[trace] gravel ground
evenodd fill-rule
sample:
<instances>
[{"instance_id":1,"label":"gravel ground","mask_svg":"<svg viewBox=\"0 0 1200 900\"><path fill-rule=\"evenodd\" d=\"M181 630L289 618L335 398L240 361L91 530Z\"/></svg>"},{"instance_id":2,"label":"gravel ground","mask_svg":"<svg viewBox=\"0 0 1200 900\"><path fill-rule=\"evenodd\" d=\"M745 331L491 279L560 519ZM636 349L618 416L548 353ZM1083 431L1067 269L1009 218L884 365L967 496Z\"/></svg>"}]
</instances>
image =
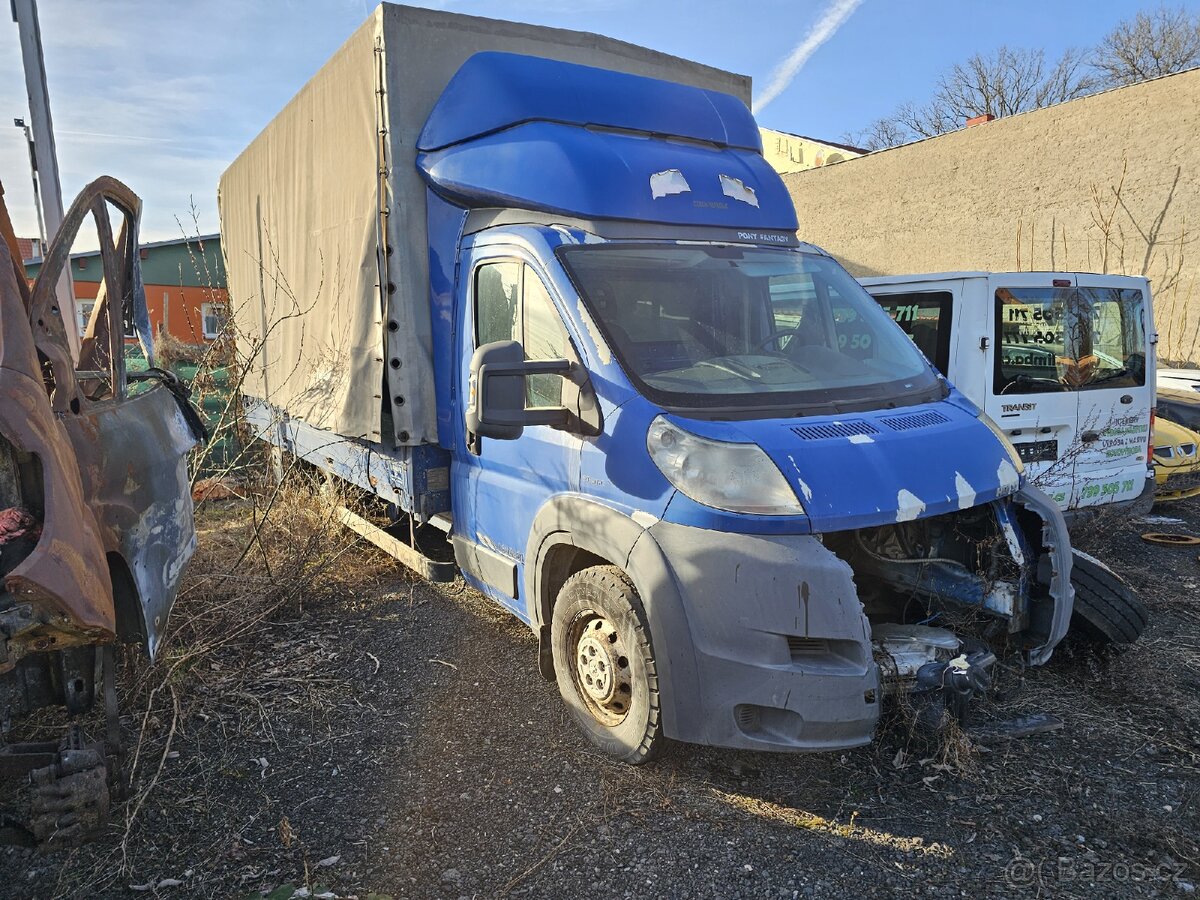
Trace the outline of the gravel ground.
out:
<instances>
[{"instance_id":1,"label":"gravel ground","mask_svg":"<svg viewBox=\"0 0 1200 900\"><path fill-rule=\"evenodd\" d=\"M883 729L875 745L848 753L790 756L673 745L661 760L638 770L608 761L587 746L568 718L554 686L536 673L535 641L523 626L462 585L436 587L410 580L368 550L358 551L374 569L362 589L341 588L322 600L281 608L250 640L230 642L204 657L169 687L178 712L169 717L160 701L141 729L143 759L132 800L115 808L112 828L87 847L49 852L0 847L0 891L9 896L416 897L670 897L981 896L1188 896L1200 874L1197 774L1200 763L1200 610L1195 596L1200 574L1195 550L1149 545L1137 536L1144 530L1200 531L1200 505L1190 502L1161 511L1186 519L1181 526L1092 527L1083 535L1092 549L1125 575L1152 610L1151 626L1139 644L1120 654L1067 645L1045 669L1003 673L995 696L977 712L981 720L1048 711L1064 719L1063 730L986 748L961 744L923 751L899 725ZM145 711L133 708L124 721L136 736Z\"/></svg>"}]
</instances>

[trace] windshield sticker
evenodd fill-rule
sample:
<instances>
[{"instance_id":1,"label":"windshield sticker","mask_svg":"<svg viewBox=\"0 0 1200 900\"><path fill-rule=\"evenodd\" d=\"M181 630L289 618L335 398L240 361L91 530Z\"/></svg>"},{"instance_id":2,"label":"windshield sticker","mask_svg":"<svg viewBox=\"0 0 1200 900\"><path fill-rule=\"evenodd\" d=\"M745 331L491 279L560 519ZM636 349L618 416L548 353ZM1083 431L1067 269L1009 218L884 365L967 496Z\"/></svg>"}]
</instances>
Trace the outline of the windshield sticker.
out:
<instances>
[{"instance_id":1,"label":"windshield sticker","mask_svg":"<svg viewBox=\"0 0 1200 900\"><path fill-rule=\"evenodd\" d=\"M651 175L649 181L653 199L658 199L667 196L692 191L680 169L668 169Z\"/></svg>"},{"instance_id":2,"label":"windshield sticker","mask_svg":"<svg viewBox=\"0 0 1200 900\"><path fill-rule=\"evenodd\" d=\"M720 173L719 178L723 194L731 198L748 204L757 208L759 207L759 202L754 189L746 185L742 180L725 175Z\"/></svg>"}]
</instances>

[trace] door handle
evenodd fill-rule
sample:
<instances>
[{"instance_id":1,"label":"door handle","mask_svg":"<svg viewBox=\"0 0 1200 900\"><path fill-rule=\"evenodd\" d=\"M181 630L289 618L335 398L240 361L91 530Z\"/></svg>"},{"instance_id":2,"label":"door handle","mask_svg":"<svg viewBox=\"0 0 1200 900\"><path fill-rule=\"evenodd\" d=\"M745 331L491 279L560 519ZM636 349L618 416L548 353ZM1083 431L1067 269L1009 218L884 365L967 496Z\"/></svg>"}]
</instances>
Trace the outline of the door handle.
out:
<instances>
[{"instance_id":1,"label":"door handle","mask_svg":"<svg viewBox=\"0 0 1200 900\"><path fill-rule=\"evenodd\" d=\"M1099 440L1100 436L1099 432L1092 430L1081 433L1081 440L1085 443L1091 443Z\"/></svg>"},{"instance_id":2,"label":"door handle","mask_svg":"<svg viewBox=\"0 0 1200 900\"><path fill-rule=\"evenodd\" d=\"M1127 405L1132 403L1133 399L1132 395L1127 394L1120 397L1120 403Z\"/></svg>"}]
</instances>

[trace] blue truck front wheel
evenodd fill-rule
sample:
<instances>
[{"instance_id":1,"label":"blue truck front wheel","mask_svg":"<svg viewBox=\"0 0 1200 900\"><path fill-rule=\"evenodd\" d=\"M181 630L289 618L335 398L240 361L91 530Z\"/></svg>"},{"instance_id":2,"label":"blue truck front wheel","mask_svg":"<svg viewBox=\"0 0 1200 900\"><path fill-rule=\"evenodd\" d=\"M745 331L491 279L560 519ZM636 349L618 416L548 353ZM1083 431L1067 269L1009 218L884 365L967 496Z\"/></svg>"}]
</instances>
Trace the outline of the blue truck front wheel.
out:
<instances>
[{"instance_id":1,"label":"blue truck front wheel","mask_svg":"<svg viewBox=\"0 0 1200 900\"><path fill-rule=\"evenodd\" d=\"M632 764L644 763L654 756L662 744L658 679L649 631L638 593L621 570L614 566L595 566L576 573L564 583L552 612L551 635L555 672L560 692L573 717L589 739L609 755Z\"/></svg>"}]
</instances>

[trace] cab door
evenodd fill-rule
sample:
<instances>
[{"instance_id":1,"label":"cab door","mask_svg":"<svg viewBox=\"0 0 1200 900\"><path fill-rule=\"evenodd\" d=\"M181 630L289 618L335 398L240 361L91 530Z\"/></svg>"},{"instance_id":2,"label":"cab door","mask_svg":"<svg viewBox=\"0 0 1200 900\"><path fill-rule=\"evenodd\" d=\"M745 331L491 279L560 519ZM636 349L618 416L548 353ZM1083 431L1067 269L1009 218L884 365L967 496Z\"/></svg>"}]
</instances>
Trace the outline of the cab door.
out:
<instances>
[{"instance_id":1,"label":"cab door","mask_svg":"<svg viewBox=\"0 0 1200 900\"><path fill-rule=\"evenodd\" d=\"M960 370L957 357L957 333L962 327L962 315L957 299L961 295L963 284L961 280L948 281L908 282L901 284L867 284L866 289L910 338L937 370L977 402L983 384L971 386L962 384L964 372Z\"/></svg>"},{"instance_id":2,"label":"cab door","mask_svg":"<svg viewBox=\"0 0 1200 900\"><path fill-rule=\"evenodd\" d=\"M1026 477L1051 496L1062 509L1079 505L1075 482L1075 460L1079 451L1079 399L1069 374L1073 369L1072 307L1076 276L1056 273L1005 273L992 276L987 304L993 354L986 376L987 389L984 409L1012 441L1026 467Z\"/></svg>"},{"instance_id":3,"label":"cab door","mask_svg":"<svg viewBox=\"0 0 1200 900\"><path fill-rule=\"evenodd\" d=\"M470 361L475 348L501 339L521 342L527 359L560 359L574 354L550 290L533 257L520 248L486 245L466 248L458 292L458 397L464 398L457 415L452 482L455 558L473 585L527 620L527 608L519 588L523 584L525 547L536 512L551 495L576 489L581 438L549 426L527 426L515 441L484 438L467 433L464 418L470 383ZM555 375L534 375L527 378L526 408L561 406L563 379Z\"/></svg>"}]
</instances>

